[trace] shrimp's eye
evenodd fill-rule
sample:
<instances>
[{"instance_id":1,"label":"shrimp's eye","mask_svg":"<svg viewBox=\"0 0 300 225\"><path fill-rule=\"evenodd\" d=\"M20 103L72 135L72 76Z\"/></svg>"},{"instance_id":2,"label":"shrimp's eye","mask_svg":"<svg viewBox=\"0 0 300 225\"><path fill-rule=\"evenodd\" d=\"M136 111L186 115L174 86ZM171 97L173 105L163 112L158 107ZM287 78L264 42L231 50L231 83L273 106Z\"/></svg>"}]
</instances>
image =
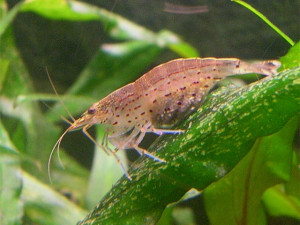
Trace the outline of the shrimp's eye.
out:
<instances>
[{"instance_id":1,"label":"shrimp's eye","mask_svg":"<svg viewBox=\"0 0 300 225\"><path fill-rule=\"evenodd\" d=\"M91 109L88 109L88 114L94 114L96 111L97 110L93 108L89 108Z\"/></svg>"}]
</instances>

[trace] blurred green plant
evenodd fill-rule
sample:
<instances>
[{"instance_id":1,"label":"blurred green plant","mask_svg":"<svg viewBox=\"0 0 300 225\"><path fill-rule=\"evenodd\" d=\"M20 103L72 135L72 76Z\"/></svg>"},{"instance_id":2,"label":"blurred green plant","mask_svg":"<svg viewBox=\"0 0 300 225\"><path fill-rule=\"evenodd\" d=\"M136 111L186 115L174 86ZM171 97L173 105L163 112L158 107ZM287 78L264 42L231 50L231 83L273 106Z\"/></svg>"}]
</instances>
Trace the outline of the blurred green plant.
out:
<instances>
[{"instance_id":1,"label":"blurred green plant","mask_svg":"<svg viewBox=\"0 0 300 225\"><path fill-rule=\"evenodd\" d=\"M107 159L100 151L96 151L91 174L67 154L61 153L62 160L67 166L63 170L55 159L52 172L54 183L49 185L46 167L49 153L61 131L55 125L61 118L56 114L67 115L59 102L53 109L43 114L35 100L48 101L58 100L56 96L44 94L34 93L30 78L15 45L11 27L11 23L16 15L23 12L32 12L53 20L84 21L98 20L107 27L107 34L118 42L103 45L62 99L73 115L80 113L92 103L119 87L135 79L164 49L168 49L183 57L194 57L198 55L196 50L170 31L165 30L155 33L120 16L100 8L79 1L49 0L36 0L21 2L8 12L5 0L0 0L0 177L0 224L74 224L79 221L83 224L172 224L172 212L187 217L186 221L191 221L192 213L169 204L199 195L198 191L191 196L186 194L191 189L203 190L205 206L211 224L266 224L266 214L300 219L299 186L300 173L297 150L292 147L295 134L299 126L300 96L300 42L292 47L287 55L281 58L283 71L275 76L237 89L220 88L209 95L202 107L176 126L186 130L185 135L163 136L148 149L168 161L165 165L144 157L139 158L128 170L134 180L130 182L123 176L110 191L111 184L121 176L121 171L114 160ZM103 130L100 126L97 130L97 139L101 139ZM88 211L98 203L102 197L101 203L87 216ZM72 195L68 200L65 195Z\"/></svg>"}]
</instances>

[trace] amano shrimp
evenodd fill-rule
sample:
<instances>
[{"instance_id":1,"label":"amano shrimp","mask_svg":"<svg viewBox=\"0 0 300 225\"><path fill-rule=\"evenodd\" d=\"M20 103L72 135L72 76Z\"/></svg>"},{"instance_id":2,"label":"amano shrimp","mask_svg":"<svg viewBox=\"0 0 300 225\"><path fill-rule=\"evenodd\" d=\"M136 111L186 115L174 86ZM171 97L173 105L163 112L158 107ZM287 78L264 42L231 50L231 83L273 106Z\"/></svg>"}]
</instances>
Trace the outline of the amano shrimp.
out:
<instances>
[{"instance_id":1,"label":"amano shrimp","mask_svg":"<svg viewBox=\"0 0 300 225\"><path fill-rule=\"evenodd\" d=\"M60 137L53 148L48 163L48 173L50 169L50 163L51 157L55 149L59 147L64 135L70 131L78 129L82 129L83 133L108 154L112 154L121 166L128 179L132 180L116 153L119 149L128 149L133 148L141 155L145 155L157 161L166 162L139 146L146 133L153 133L160 135L168 133L173 134L183 133L183 130L174 130L164 129L165 126L171 125L190 111L198 106L209 91L216 83L230 75L239 74L255 73L270 76L276 73L281 62L275 60L261 61L251 64L240 60L236 58L189 58L187 59L176 59L160 65L154 68L142 76L134 82L120 88L94 104L77 119L70 126ZM101 144L98 144L87 131L92 125L99 124L105 126L106 131ZM108 141L115 146L115 150L108 147Z\"/></svg>"}]
</instances>

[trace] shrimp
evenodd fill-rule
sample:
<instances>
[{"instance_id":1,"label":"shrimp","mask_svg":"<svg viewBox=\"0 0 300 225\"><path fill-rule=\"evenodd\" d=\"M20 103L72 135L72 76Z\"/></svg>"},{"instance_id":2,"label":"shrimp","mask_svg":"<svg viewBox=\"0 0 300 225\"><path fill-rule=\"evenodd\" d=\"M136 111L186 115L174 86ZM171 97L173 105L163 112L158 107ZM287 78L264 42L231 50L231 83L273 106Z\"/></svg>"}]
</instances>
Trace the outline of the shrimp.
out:
<instances>
[{"instance_id":1,"label":"shrimp","mask_svg":"<svg viewBox=\"0 0 300 225\"><path fill-rule=\"evenodd\" d=\"M255 73L270 76L276 73L281 63L275 60L261 61L250 64L235 58L190 58L186 59L176 59L160 65L154 68L142 76L134 82L124 86L95 103L76 120L70 126L61 136L56 143L51 152L48 163L48 172L49 174L51 157L55 149L59 147L62 140L66 133L73 130L82 129L83 133L105 152L109 155L112 154L119 163L127 178L132 180L116 153L119 149L134 149L141 155L145 155L159 162L165 162L165 160L158 157L139 146L146 133L154 133L160 135L168 133L173 134L178 134L183 132L183 130L174 130L162 129L165 127L173 124L189 112L197 107L210 90L216 83L230 75L239 74ZM104 126L106 131L101 144L98 144L88 132L87 129L96 124L100 124ZM107 146L109 141L116 149L111 149Z\"/></svg>"}]
</instances>

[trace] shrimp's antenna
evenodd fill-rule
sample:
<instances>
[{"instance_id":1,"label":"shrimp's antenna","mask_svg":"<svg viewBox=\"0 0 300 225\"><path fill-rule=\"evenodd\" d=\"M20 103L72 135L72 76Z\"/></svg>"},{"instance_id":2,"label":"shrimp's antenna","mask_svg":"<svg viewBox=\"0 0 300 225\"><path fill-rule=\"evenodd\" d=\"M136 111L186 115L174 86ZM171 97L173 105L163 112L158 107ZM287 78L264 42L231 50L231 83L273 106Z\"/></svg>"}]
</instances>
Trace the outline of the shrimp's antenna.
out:
<instances>
[{"instance_id":1,"label":"shrimp's antenna","mask_svg":"<svg viewBox=\"0 0 300 225\"><path fill-rule=\"evenodd\" d=\"M53 110L53 112L57 115L63 120L70 125L72 125L72 122L65 117L61 115L56 111L52 108L54 107L49 106L46 102L42 101L40 102L43 103L48 109Z\"/></svg>"},{"instance_id":2,"label":"shrimp's antenna","mask_svg":"<svg viewBox=\"0 0 300 225\"><path fill-rule=\"evenodd\" d=\"M57 147L57 153L59 162L62 167L64 167L60 157L60 144L65 134L71 129L72 129L72 125L73 123L64 117L60 115L61 118L66 122L71 125L61 136L56 143L51 151L48 161L48 166L47 164L48 171L48 175L50 183L52 184L51 173L50 169L51 167L51 160L54 152ZM46 66L46 71L48 78L49 81L59 101L62 105L69 116L72 120L74 123L75 121L75 119L67 108L62 99L58 93L51 78L47 67ZM47 107L47 104L46 105Z\"/></svg>"},{"instance_id":3,"label":"shrimp's antenna","mask_svg":"<svg viewBox=\"0 0 300 225\"><path fill-rule=\"evenodd\" d=\"M60 152L59 151L60 147L60 144L62 140L66 133L68 133L72 128L72 126L69 127L69 128L64 131L64 132L57 141L51 151L48 161L47 167L48 177L51 184L52 184L51 173L51 161L53 154L57 147L58 152ZM58 154L59 157L59 153L58 153Z\"/></svg>"},{"instance_id":4,"label":"shrimp's antenna","mask_svg":"<svg viewBox=\"0 0 300 225\"><path fill-rule=\"evenodd\" d=\"M48 71L48 69L46 66L46 72L50 83L57 97L67 113L68 113L69 117L73 120L74 123L75 119L65 105L62 100L55 87Z\"/></svg>"}]
</instances>

